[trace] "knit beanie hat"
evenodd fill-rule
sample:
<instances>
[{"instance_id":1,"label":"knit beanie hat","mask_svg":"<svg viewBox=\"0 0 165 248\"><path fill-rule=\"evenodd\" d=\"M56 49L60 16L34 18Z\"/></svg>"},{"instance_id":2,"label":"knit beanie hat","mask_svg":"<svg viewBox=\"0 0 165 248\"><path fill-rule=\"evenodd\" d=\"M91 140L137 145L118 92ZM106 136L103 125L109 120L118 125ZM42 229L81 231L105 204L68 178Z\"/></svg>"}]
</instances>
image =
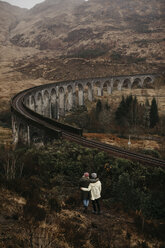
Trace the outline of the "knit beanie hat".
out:
<instances>
[{"instance_id":1,"label":"knit beanie hat","mask_svg":"<svg viewBox=\"0 0 165 248\"><path fill-rule=\"evenodd\" d=\"M96 173L92 173L91 176L91 177L95 179L96 177L97 179L97 174Z\"/></svg>"},{"instance_id":2,"label":"knit beanie hat","mask_svg":"<svg viewBox=\"0 0 165 248\"><path fill-rule=\"evenodd\" d=\"M89 177L89 173L87 172L85 172L84 175L84 177Z\"/></svg>"}]
</instances>

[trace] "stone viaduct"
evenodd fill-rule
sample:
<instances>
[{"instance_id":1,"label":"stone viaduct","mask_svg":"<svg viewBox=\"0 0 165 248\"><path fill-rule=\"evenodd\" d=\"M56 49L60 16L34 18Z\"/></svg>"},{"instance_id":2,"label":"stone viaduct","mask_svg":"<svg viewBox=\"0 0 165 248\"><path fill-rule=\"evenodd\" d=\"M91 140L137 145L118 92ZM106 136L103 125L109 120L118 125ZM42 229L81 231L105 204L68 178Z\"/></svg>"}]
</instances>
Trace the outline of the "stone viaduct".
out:
<instances>
[{"instance_id":1,"label":"stone viaduct","mask_svg":"<svg viewBox=\"0 0 165 248\"><path fill-rule=\"evenodd\" d=\"M110 97L111 93L112 95L115 90L121 91L125 88L133 89L138 88L154 88L154 81L157 76L154 74L144 74L142 75L118 76L114 76L103 78L97 78L76 80L72 81L58 82L50 84L38 86L31 89L23 96L23 101L27 108L43 116L58 120L60 117L64 116L67 112L71 111L78 106L84 106L88 100L90 102L94 101L95 97L103 96L105 94ZM43 138L47 136L47 132L38 126L38 127L22 114L18 113L12 107L12 128L13 132L14 142L16 145L21 139L21 142L29 144L38 140L43 140ZM12 104L13 106L13 99Z\"/></svg>"}]
</instances>

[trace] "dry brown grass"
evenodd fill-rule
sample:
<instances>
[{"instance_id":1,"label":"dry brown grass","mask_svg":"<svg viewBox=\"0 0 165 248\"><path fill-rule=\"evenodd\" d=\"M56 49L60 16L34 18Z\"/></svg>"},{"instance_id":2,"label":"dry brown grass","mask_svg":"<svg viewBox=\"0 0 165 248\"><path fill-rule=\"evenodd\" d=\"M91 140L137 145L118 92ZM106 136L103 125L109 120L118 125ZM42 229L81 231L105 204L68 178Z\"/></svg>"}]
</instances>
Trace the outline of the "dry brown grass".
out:
<instances>
[{"instance_id":1,"label":"dry brown grass","mask_svg":"<svg viewBox=\"0 0 165 248\"><path fill-rule=\"evenodd\" d=\"M89 133L84 133L84 136L90 139L96 139L102 142L112 145L128 149L148 149L160 149L160 144L158 141L143 139L139 140L135 139L131 139L131 146L128 145L128 139L120 138L115 135L111 134Z\"/></svg>"}]
</instances>

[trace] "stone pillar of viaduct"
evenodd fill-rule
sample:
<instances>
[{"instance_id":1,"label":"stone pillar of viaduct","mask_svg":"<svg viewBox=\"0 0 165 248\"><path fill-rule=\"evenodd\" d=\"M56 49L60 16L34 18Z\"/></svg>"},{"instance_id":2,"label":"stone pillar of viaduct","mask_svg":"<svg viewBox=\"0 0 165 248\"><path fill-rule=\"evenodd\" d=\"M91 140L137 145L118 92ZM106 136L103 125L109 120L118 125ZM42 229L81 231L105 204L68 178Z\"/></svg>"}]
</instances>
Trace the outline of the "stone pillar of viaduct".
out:
<instances>
[{"instance_id":1,"label":"stone pillar of viaduct","mask_svg":"<svg viewBox=\"0 0 165 248\"><path fill-rule=\"evenodd\" d=\"M55 83L47 85L44 85L34 88L34 91L24 97L24 102L27 107L41 115L58 120L60 117L65 116L67 112L71 111L76 108L84 105L88 102L91 102L97 97L105 95L111 95L115 90L121 91L125 88L133 89L136 88L153 88L156 75L151 75L148 74L144 75L120 76L102 78L98 78L79 80ZM33 141L37 141L43 134L33 127L28 125L27 123L19 118L15 115L12 115L12 122L14 143L18 143L20 141L23 143L29 144ZM40 133L40 135L37 134Z\"/></svg>"}]
</instances>

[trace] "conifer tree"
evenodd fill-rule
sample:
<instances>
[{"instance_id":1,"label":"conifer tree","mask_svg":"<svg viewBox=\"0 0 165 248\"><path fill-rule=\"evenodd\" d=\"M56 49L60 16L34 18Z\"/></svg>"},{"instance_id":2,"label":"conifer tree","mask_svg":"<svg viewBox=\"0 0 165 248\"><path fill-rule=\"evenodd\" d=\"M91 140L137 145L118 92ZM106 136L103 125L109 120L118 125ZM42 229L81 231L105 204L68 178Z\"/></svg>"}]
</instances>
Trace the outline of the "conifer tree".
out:
<instances>
[{"instance_id":1,"label":"conifer tree","mask_svg":"<svg viewBox=\"0 0 165 248\"><path fill-rule=\"evenodd\" d=\"M100 98L97 102L96 107L96 111L99 113L102 109L102 104Z\"/></svg>"},{"instance_id":2,"label":"conifer tree","mask_svg":"<svg viewBox=\"0 0 165 248\"><path fill-rule=\"evenodd\" d=\"M127 120L130 126L132 126L133 122L133 99L132 95L128 95L130 96L127 96L125 103L126 101L126 114Z\"/></svg>"},{"instance_id":3,"label":"conifer tree","mask_svg":"<svg viewBox=\"0 0 165 248\"><path fill-rule=\"evenodd\" d=\"M122 99L120 103L118 108L117 109L115 114L115 118L117 122L119 125L123 125L125 121L126 115L126 105L124 96L122 96Z\"/></svg>"},{"instance_id":4,"label":"conifer tree","mask_svg":"<svg viewBox=\"0 0 165 248\"><path fill-rule=\"evenodd\" d=\"M138 101L136 97L136 95L133 100L133 124L136 126L138 118Z\"/></svg>"},{"instance_id":5,"label":"conifer tree","mask_svg":"<svg viewBox=\"0 0 165 248\"><path fill-rule=\"evenodd\" d=\"M144 108L145 106L144 118L143 123L144 121L144 126L147 128L151 127L150 126L150 105L148 99L146 99L145 104Z\"/></svg>"},{"instance_id":6,"label":"conifer tree","mask_svg":"<svg viewBox=\"0 0 165 248\"><path fill-rule=\"evenodd\" d=\"M96 107L96 119L98 120L100 112L101 112L102 108L102 104L100 98L97 102Z\"/></svg>"},{"instance_id":7,"label":"conifer tree","mask_svg":"<svg viewBox=\"0 0 165 248\"><path fill-rule=\"evenodd\" d=\"M138 113L138 125L141 126L145 126L144 115L145 117L145 108L144 104L139 104Z\"/></svg>"},{"instance_id":8,"label":"conifer tree","mask_svg":"<svg viewBox=\"0 0 165 248\"><path fill-rule=\"evenodd\" d=\"M152 100L150 111L150 127L152 128L159 122L159 118L157 105L156 100L154 97Z\"/></svg>"}]
</instances>

